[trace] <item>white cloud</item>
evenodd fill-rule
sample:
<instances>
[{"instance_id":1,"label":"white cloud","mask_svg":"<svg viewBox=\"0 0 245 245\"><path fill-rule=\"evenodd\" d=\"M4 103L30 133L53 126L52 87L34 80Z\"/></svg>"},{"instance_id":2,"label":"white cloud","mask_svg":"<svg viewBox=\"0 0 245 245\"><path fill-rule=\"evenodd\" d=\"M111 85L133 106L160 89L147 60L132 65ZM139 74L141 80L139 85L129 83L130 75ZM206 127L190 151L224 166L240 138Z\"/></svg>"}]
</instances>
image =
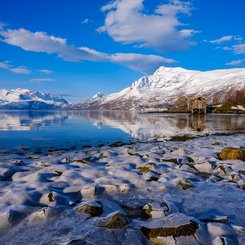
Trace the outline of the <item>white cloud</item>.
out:
<instances>
[{"instance_id":1,"label":"white cloud","mask_svg":"<svg viewBox=\"0 0 245 245\"><path fill-rule=\"evenodd\" d=\"M238 55L245 54L245 43L242 43L243 39L244 38L238 35L236 36L231 35L227 36L224 36L218 39L212 40L213 41L209 41L205 40L208 42L219 45L224 43L225 42L233 42L226 46L220 46L217 48L222 48L224 50L228 51L232 51L233 53ZM229 63L226 64L229 65L233 62L233 61ZM240 59L239 61L241 61Z\"/></svg>"},{"instance_id":2,"label":"white cloud","mask_svg":"<svg viewBox=\"0 0 245 245\"><path fill-rule=\"evenodd\" d=\"M234 50L230 47L226 46L222 48L224 49L222 50L230 51Z\"/></svg>"},{"instance_id":3,"label":"white cloud","mask_svg":"<svg viewBox=\"0 0 245 245\"><path fill-rule=\"evenodd\" d=\"M224 36L218 39L212 40L208 42L215 44L220 44L224 42L231 41L233 40L233 36L229 35L231 36Z\"/></svg>"},{"instance_id":4,"label":"white cloud","mask_svg":"<svg viewBox=\"0 0 245 245\"><path fill-rule=\"evenodd\" d=\"M32 72L30 70L24 67L18 67L16 68L10 68L9 70L15 73L20 74L29 74Z\"/></svg>"},{"instance_id":5,"label":"white cloud","mask_svg":"<svg viewBox=\"0 0 245 245\"><path fill-rule=\"evenodd\" d=\"M55 79L49 78L34 78L29 80L32 82L50 82L55 81Z\"/></svg>"},{"instance_id":6,"label":"white cloud","mask_svg":"<svg viewBox=\"0 0 245 245\"><path fill-rule=\"evenodd\" d=\"M8 70L9 68L9 64L4 62L0 62L0 67L1 69L5 69Z\"/></svg>"},{"instance_id":7,"label":"white cloud","mask_svg":"<svg viewBox=\"0 0 245 245\"><path fill-rule=\"evenodd\" d=\"M175 61L171 59L169 59L154 55L149 55L148 54L147 59L145 55L137 54L130 54L116 53L118 54L111 55L110 58L111 61L128 67L135 70L143 71L143 73L148 74L155 70L157 66L158 67L162 65L161 64L171 65L171 64L175 63Z\"/></svg>"},{"instance_id":8,"label":"white cloud","mask_svg":"<svg viewBox=\"0 0 245 245\"><path fill-rule=\"evenodd\" d=\"M54 72L53 71L45 69L40 69L42 70L37 70L38 72L46 74L50 74Z\"/></svg>"},{"instance_id":9,"label":"white cloud","mask_svg":"<svg viewBox=\"0 0 245 245\"><path fill-rule=\"evenodd\" d=\"M241 44L237 44L232 46L232 50L233 50L235 54L245 54L245 43Z\"/></svg>"},{"instance_id":10,"label":"white cloud","mask_svg":"<svg viewBox=\"0 0 245 245\"><path fill-rule=\"evenodd\" d=\"M63 58L68 60L71 59L72 54L76 51L76 48L72 46L67 45L67 43L66 39L62 38L55 37L44 32L32 32L28 30L21 28L19 29L9 29L0 31L0 36L2 36L2 41L9 44L20 47L25 50L27 51L40 52L45 52L50 54L55 53L62 56Z\"/></svg>"},{"instance_id":11,"label":"white cloud","mask_svg":"<svg viewBox=\"0 0 245 245\"><path fill-rule=\"evenodd\" d=\"M239 36L228 35L226 36L224 36L220 38L214 40L208 41L206 41L214 44L221 44L225 42L236 41L241 41L244 39L238 35Z\"/></svg>"},{"instance_id":12,"label":"white cloud","mask_svg":"<svg viewBox=\"0 0 245 245\"><path fill-rule=\"evenodd\" d=\"M235 55L236 54L238 55L245 54L245 43L242 43L240 44L233 45L230 47L227 46L223 47L223 50L229 51L233 51Z\"/></svg>"},{"instance_id":13,"label":"white cloud","mask_svg":"<svg viewBox=\"0 0 245 245\"><path fill-rule=\"evenodd\" d=\"M86 18L82 20L81 24L87 24L91 21L87 18Z\"/></svg>"},{"instance_id":14,"label":"white cloud","mask_svg":"<svg viewBox=\"0 0 245 245\"><path fill-rule=\"evenodd\" d=\"M183 50L195 43L190 40L195 31L191 29L186 29L184 24L179 21L178 16L180 14L184 14L189 15L191 12L190 2L175 0L170 0L168 4L163 4L158 6L153 14L145 14L144 9L143 0L115 0L110 3L102 7L101 10L107 12L104 25L97 29L98 32L107 32L111 38L115 41L127 44L132 43L137 44L141 47L151 47L157 50L164 51Z\"/></svg>"},{"instance_id":15,"label":"white cloud","mask_svg":"<svg viewBox=\"0 0 245 245\"><path fill-rule=\"evenodd\" d=\"M10 71L14 73L21 74L31 74L31 70L23 66L16 67L12 67L9 63L10 62L0 62L0 68L3 69Z\"/></svg>"},{"instance_id":16,"label":"white cloud","mask_svg":"<svg viewBox=\"0 0 245 245\"><path fill-rule=\"evenodd\" d=\"M140 71L143 73L148 74L150 73L163 64L168 65L175 63L175 60L162 57L163 56L151 55L147 55L131 53L122 53L108 54L100 52L97 51L86 47L82 47L79 49L87 52L97 57L97 61L106 62L110 62L122 65L131 68L131 69Z\"/></svg>"},{"instance_id":17,"label":"white cloud","mask_svg":"<svg viewBox=\"0 0 245 245\"><path fill-rule=\"evenodd\" d=\"M238 60L234 60L230 62L226 63L226 65L231 66L238 66L243 64L245 60L244 59L240 59Z\"/></svg>"},{"instance_id":18,"label":"white cloud","mask_svg":"<svg viewBox=\"0 0 245 245\"><path fill-rule=\"evenodd\" d=\"M83 60L95 62L112 62L118 64L140 71L144 73L152 72L161 65L169 65L174 63L174 60L165 58L161 56L153 55L146 55L140 54L128 53L120 54L122 53L110 54L104 53L85 47L78 48L73 45L69 45L66 40L66 39L48 35L47 33L43 32L32 32L25 29L21 28L16 30L10 29L0 31L0 40L11 45L17 46L27 51L38 52L44 52L50 54L57 54L61 58L66 61L72 61L77 62Z\"/></svg>"}]
</instances>

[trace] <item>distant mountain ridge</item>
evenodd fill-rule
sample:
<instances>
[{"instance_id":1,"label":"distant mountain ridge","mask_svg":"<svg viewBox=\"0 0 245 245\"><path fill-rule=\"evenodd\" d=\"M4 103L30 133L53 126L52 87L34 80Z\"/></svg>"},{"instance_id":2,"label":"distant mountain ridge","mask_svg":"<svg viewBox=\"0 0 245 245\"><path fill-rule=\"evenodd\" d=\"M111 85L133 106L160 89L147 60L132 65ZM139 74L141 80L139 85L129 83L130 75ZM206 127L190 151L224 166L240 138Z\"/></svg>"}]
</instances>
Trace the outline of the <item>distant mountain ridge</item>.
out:
<instances>
[{"instance_id":1,"label":"distant mountain ridge","mask_svg":"<svg viewBox=\"0 0 245 245\"><path fill-rule=\"evenodd\" d=\"M65 99L60 96L42 92L36 91L32 91L27 89L23 89L17 88L19 89L0 89L0 109L5 110L28 110L35 109L33 110L40 109L54 109L66 106L69 104Z\"/></svg>"},{"instance_id":2,"label":"distant mountain ridge","mask_svg":"<svg viewBox=\"0 0 245 245\"><path fill-rule=\"evenodd\" d=\"M107 96L103 96L100 98L88 100L82 103L78 107L81 109L113 109L111 110L120 109L130 110L153 109L168 109L172 107L180 97L202 96L206 98L209 103L222 103L230 96L237 91L245 91L245 68L228 69L207 71L187 70L179 67L175 68L163 67L158 68L153 75L145 76L136 81L129 87L117 93L111 94Z\"/></svg>"}]
</instances>

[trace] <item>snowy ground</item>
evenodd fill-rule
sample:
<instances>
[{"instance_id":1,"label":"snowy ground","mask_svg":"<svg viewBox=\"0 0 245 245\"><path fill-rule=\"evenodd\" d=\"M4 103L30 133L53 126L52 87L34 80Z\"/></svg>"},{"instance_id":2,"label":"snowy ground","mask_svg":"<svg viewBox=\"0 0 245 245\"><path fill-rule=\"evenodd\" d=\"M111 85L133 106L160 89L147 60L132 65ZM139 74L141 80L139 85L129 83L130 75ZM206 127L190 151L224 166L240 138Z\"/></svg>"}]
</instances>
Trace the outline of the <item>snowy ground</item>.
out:
<instances>
[{"instance_id":1,"label":"snowy ground","mask_svg":"<svg viewBox=\"0 0 245 245\"><path fill-rule=\"evenodd\" d=\"M5 152L0 153L0 244L123 244L153 244L146 238L151 236L151 242L162 244L245 244L245 212L244 177L245 169L244 162L239 160L219 160L218 153L225 147L245 148L245 134L240 134L228 136L211 136L192 139L182 142L171 142L139 143L117 147L88 148L80 151L76 150L70 151L51 151L46 155L37 154L28 152L24 155L12 154ZM148 232L154 230L154 234Z\"/></svg>"}]
</instances>

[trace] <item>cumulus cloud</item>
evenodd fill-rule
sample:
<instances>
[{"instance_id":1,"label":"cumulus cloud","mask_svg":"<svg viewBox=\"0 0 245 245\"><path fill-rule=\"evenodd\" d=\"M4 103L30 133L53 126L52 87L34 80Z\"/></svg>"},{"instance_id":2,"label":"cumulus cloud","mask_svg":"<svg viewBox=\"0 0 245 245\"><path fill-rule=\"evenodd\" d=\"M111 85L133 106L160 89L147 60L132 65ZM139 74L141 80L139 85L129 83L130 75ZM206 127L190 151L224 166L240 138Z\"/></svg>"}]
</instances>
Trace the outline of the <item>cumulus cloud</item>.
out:
<instances>
[{"instance_id":1,"label":"cumulus cloud","mask_svg":"<svg viewBox=\"0 0 245 245\"><path fill-rule=\"evenodd\" d=\"M226 65L231 66L238 66L244 64L245 59L244 61L244 59L240 59L238 60L234 60L230 62L226 63Z\"/></svg>"},{"instance_id":2,"label":"cumulus cloud","mask_svg":"<svg viewBox=\"0 0 245 245\"><path fill-rule=\"evenodd\" d=\"M95 50L85 47L81 47L79 48L73 45L68 44L66 39L49 35L44 32L32 32L25 29L22 28L18 29L8 29L0 31L0 40L4 42L21 48L27 51L38 52L44 52L50 54L55 54L59 57L66 61L73 61L75 62L83 60L95 62L110 62L122 65L142 72L143 73L148 73L153 71L161 65L170 65L174 63L174 60L155 55L149 55L130 53L123 53L110 54L99 52Z\"/></svg>"},{"instance_id":3,"label":"cumulus cloud","mask_svg":"<svg viewBox=\"0 0 245 245\"><path fill-rule=\"evenodd\" d=\"M144 11L144 0L115 0L101 8L102 11L106 12L105 24L97 29L98 32L107 32L114 41L127 44L132 43L136 44L140 47L150 47L162 51L168 51L183 50L194 44L191 40L191 38L196 31L192 29L184 28L187 26L180 22L178 18L180 14L190 15L191 11L191 6L190 2L175 0L170 0L168 4L164 4L157 6L154 13L150 14L146 14Z\"/></svg>"},{"instance_id":4,"label":"cumulus cloud","mask_svg":"<svg viewBox=\"0 0 245 245\"><path fill-rule=\"evenodd\" d=\"M11 66L9 63L10 62L0 62L0 68L3 69L10 71L14 73L21 74L31 74L31 70L23 66L15 67Z\"/></svg>"},{"instance_id":5,"label":"cumulus cloud","mask_svg":"<svg viewBox=\"0 0 245 245\"><path fill-rule=\"evenodd\" d=\"M55 79L49 78L34 78L29 80L32 82L50 82L55 81Z\"/></svg>"},{"instance_id":6,"label":"cumulus cloud","mask_svg":"<svg viewBox=\"0 0 245 245\"><path fill-rule=\"evenodd\" d=\"M25 29L21 28L19 29L9 29L0 31L0 36L2 37L2 41L9 44L20 47L26 51L41 52L45 52L49 54L57 54L61 57L66 60L75 61L80 59L79 56L86 56L86 53L82 52L78 52L77 48L71 45L68 45L66 39L53 36L48 34L44 32L32 32Z\"/></svg>"}]
</instances>

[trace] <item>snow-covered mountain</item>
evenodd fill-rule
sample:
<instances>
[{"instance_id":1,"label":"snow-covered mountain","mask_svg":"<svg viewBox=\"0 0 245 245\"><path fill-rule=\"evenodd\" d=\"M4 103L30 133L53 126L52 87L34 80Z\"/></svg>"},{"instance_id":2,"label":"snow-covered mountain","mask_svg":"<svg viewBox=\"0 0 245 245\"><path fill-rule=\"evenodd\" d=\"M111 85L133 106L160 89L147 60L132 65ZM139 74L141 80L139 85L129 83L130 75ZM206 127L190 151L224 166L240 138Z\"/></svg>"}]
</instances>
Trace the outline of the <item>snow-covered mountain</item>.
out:
<instances>
[{"instance_id":1,"label":"snow-covered mountain","mask_svg":"<svg viewBox=\"0 0 245 245\"><path fill-rule=\"evenodd\" d=\"M95 101L102 99L104 96L101 92L99 92L95 94L91 99Z\"/></svg>"},{"instance_id":2,"label":"snow-covered mountain","mask_svg":"<svg viewBox=\"0 0 245 245\"><path fill-rule=\"evenodd\" d=\"M60 96L50 95L52 94L47 93L31 91L27 89L13 89L9 90L5 89L0 89L0 109L17 109L15 110L23 109L27 110L32 109L54 109L68 105L68 102Z\"/></svg>"},{"instance_id":3,"label":"snow-covered mountain","mask_svg":"<svg viewBox=\"0 0 245 245\"><path fill-rule=\"evenodd\" d=\"M244 90L245 88L245 68L235 69L229 69L206 71L187 70L182 68L175 68L161 67L155 71L155 73L149 76L144 76L127 88L119 92L94 100L93 98L80 105L80 108L87 109L124 109L128 110L137 109L168 109L172 107L180 97L184 97L188 98L192 96L204 96L208 101L208 103L222 103L230 96L237 91Z\"/></svg>"}]
</instances>

